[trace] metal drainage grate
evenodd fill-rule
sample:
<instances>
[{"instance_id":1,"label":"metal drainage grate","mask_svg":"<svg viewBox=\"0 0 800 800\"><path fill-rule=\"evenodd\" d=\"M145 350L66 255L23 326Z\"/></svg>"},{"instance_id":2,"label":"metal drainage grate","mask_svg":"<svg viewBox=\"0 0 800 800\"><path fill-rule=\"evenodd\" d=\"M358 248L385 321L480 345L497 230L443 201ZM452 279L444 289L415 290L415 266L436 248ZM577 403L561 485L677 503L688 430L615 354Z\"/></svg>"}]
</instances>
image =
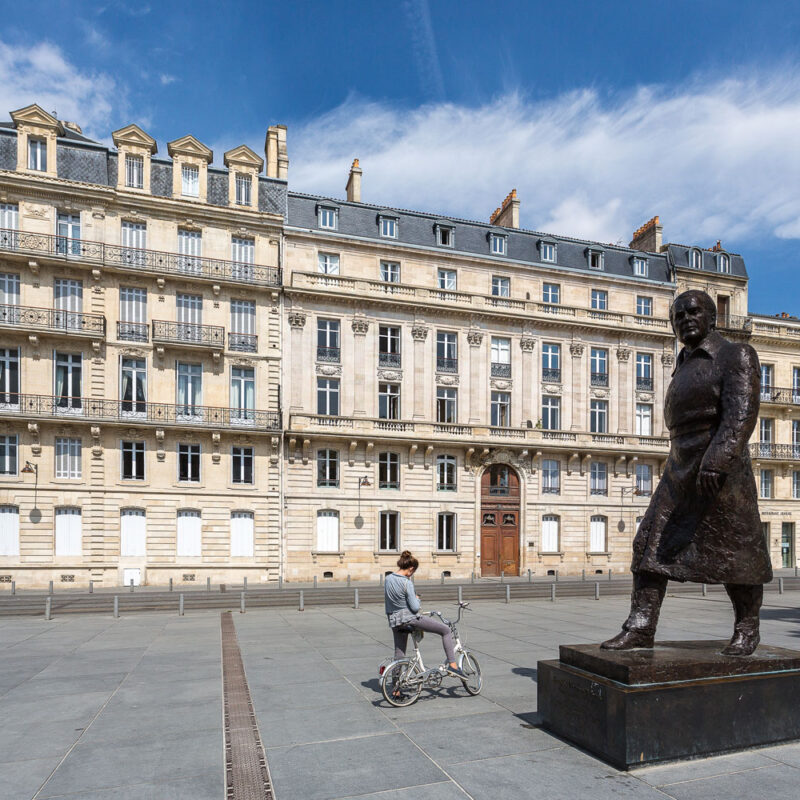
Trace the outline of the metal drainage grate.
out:
<instances>
[{"instance_id":1,"label":"metal drainage grate","mask_svg":"<svg viewBox=\"0 0 800 800\"><path fill-rule=\"evenodd\" d=\"M231 612L223 612L221 616L224 722L226 766L226 800L274 800L269 772L253 708Z\"/></svg>"}]
</instances>

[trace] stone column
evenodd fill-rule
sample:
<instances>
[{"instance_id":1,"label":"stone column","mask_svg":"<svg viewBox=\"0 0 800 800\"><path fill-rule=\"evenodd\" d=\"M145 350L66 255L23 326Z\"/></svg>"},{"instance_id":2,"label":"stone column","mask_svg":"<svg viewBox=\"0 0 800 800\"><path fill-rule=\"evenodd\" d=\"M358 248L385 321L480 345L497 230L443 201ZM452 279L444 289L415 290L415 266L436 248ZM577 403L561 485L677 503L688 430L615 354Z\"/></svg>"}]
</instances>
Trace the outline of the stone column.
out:
<instances>
[{"instance_id":1,"label":"stone column","mask_svg":"<svg viewBox=\"0 0 800 800\"><path fill-rule=\"evenodd\" d=\"M288 321L291 329L290 342L290 364L289 368L291 389L290 404L290 411L303 411L302 388L309 370L304 369L305 360L303 350L303 331L306 320L306 313L299 311L293 311L288 314ZM312 404L310 413L316 413L316 406Z\"/></svg>"},{"instance_id":2,"label":"stone column","mask_svg":"<svg viewBox=\"0 0 800 800\"><path fill-rule=\"evenodd\" d=\"M617 403L619 407L619 412L618 433L621 434L629 433L631 429L631 413L630 398L631 392L629 378L630 349L621 343L617 348L616 353L618 360L618 386Z\"/></svg>"},{"instance_id":3,"label":"stone column","mask_svg":"<svg viewBox=\"0 0 800 800\"><path fill-rule=\"evenodd\" d=\"M413 342L413 379L411 383L411 388L413 399L413 419L427 419L431 417L427 412L431 401L430 394L426 389L425 377L426 369L426 359L425 344L428 333L428 328L421 324L415 324L411 330Z\"/></svg>"},{"instance_id":4,"label":"stone column","mask_svg":"<svg viewBox=\"0 0 800 800\"><path fill-rule=\"evenodd\" d=\"M470 346L469 361L469 383L468 387L469 395L469 424L489 424L490 420L486 400L486 385L482 378L484 356L482 348L483 331L476 329L470 329L467 334L467 340Z\"/></svg>"},{"instance_id":5,"label":"stone column","mask_svg":"<svg viewBox=\"0 0 800 800\"><path fill-rule=\"evenodd\" d=\"M522 425L526 425L526 420L531 420L534 427L540 414L536 411L535 398L537 382L535 373L536 367L533 356L535 345L535 339L529 336L524 335L520 341L521 355L521 365Z\"/></svg>"},{"instance_id":6,"label":"stone column","mask_svg":"<svg viewBox=\"0 0 800 800\"><path fill-rule=\"evenodd\" d=\"M571 387L572 401L572 409L571 430L588 430L588 421L585 414L587 401L583 387L583 362L582 358L585 348L584 344L577 342L572 342L569 347L572 358L572 383Z\"/></svg>"},{"instance_id":7,"label":"stone column","mask_svg":"<svg viewBox=\"0 0 800 800\"><path fill-rule=\"evenodd\" d=\"M661 387L653 386L658 391L654 391L653 434L665 437L669 437L669 432L665 423L663 407L667 389L670 382L675 361L675 357L673 353L669 351L663 351L661 355L662 371Z\"/></svg>"},{"instance_id":8,"label":"stone column","mask_svg":"<svg viewBox=\"0 0 800 800\"><path fill-rule=\"evenodd\" d=\"M352 366L353 382L353 416L366 416L365 377L367 366L365 362L365 347L366 337L369 327L369 320L357 315L352 322L352 329L354 333L354 353Z\"/></svg>"}]
</instances>

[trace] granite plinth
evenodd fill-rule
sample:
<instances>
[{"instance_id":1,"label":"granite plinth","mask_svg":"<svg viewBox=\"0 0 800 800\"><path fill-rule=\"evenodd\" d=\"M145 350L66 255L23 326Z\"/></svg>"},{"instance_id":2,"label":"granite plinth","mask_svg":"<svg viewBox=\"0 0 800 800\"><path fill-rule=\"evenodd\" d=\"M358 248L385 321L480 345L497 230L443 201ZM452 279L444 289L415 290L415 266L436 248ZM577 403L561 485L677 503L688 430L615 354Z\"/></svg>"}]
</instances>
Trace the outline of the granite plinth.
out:
<instances>
[{"instance_id":1,"label":"granite plinth","mask_svg":"<svg viewBox=\"0 0 800 800\"><path fill-rule=\"evenodd\" d=\"M621 769L679 759L693 758L800 739L800 652L762 645L752 657L722 656L720 652L727 642L713 641L657 643L653 650L604 651L597 645L561 646L559 660L538 662L538 708L545 728Z\"/></svg>"}]
</instances>

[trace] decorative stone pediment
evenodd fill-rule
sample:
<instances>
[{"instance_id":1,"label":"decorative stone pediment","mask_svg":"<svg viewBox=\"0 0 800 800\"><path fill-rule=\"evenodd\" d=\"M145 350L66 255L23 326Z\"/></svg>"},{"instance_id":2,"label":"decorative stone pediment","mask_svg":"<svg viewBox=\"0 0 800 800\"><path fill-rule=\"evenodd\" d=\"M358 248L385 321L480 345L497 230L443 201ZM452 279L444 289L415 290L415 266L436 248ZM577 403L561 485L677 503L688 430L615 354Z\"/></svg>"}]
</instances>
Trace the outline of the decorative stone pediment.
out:
<instances>
[{"instance_id":1,"label":"decorative stone pediment","mask_svg":"<svg viewBox=\"0 0 800 800\"><path fill-rule=\"evenodd\" d=\"M259 173L263 168L264 160L257 155L254 151L244 144L224 153L223 159L226 167L231 168L232 166L246 167L254 169Z\"/></svg>"},{"instance_id":2,"label":"decorative stone pediment","mask_svg":"<svg viewBox=\"0 0 800 800\"><path fill-rule=\"evenodd\" d=\"M524 455L513 451L507 448L493 448L487 453L480 456L478 460L481 467L487 467L494 464L506 464L514 468L523 475L529 475L531 472L531 462L529 457L521 457Z\"/></svg>"},{"instance_id":3,"label":"decorative stone pediment","mask_svg":"<svg viewBox=\"0 0 800 800\"><path fill-rule=\"evenodd\" d=\"M57 118L45 111L37 104L33 104L16 111L12 111L10 115L16 129L22 125L39 128L46 128L54 131L59 135L64 135L64 128L61 122Z\"/></svg>"},{"instance_id":4,"label":"decorative stone pediment","mask_svg":"<svg viewBox=\"0 0 800 800\"><path fill-rule=\"evenodd\" d=\"M140 148L148 150L152 154L157 153L157 144L155 139L150 136L138 126L135 124L131 124L112 133L112 139L115 146L119 149L126 146L134 148Z\"/></svg>"},{"instance_id":5,"label":"decorative stone pediment","mask_svg":"<svg viewBox=\"0 0 800 800\"><path fill-rule=\"evenodd\" d=\"M175 158L181 156L187 156L202 159L210 163L213 159L213 151L193 136L187 135L168 143L168 153L170 157Z\"/></svg>"}]
</instances>

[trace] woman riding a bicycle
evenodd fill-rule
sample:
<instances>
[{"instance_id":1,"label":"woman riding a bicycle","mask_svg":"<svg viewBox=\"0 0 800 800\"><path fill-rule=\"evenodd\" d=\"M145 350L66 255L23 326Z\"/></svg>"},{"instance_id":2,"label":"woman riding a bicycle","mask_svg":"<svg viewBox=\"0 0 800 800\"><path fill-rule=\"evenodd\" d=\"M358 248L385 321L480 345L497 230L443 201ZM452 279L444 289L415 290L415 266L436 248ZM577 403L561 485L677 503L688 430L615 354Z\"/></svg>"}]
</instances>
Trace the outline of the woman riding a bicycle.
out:
<instances>
[{"instance_id":1,"label":"woman riding a bicycle","mask_svg":"<svg viewBox=\"0 0 800 800\"><path fill-rule=\"evenodd\" d=\"M385 609L394 640L394 659L400 659L405 656L409 632L414 629L435 633L441 636L446 659L446 673L461 680L468 678L457 665L452 634L449 626L428 616L420 615L421 603L410 578L418 568L420 562L406 549L401 554L397 562L398 570L386 576L385 585Z\"/></svg>"}]
</instances>

